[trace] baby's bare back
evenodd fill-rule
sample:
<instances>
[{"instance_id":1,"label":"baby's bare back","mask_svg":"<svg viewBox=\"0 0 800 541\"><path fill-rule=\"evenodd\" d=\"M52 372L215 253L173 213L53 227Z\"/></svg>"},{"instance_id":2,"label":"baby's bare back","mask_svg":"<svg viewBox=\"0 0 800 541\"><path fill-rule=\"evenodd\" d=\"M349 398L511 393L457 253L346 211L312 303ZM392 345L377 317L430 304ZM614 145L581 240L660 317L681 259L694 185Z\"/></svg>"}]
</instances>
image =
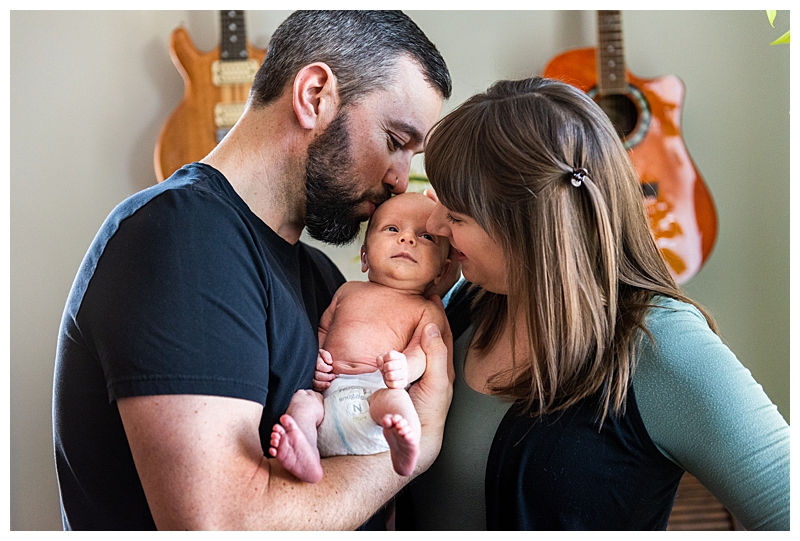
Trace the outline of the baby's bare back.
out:
<instances>
[{"instance_id":1,"label":"baby's bare back","mask_svg":"<svg viewBox=\"0 0 800 541\"><path fill-rule=\"evenodd\" d=\"M411 341L429 302L422 295L409 293L368 282L349 282L342 286L327 333L320 347L330 352L333 359L334 374L353 374L373 372L378 369L376 357L392 350L403 352Z\"/></svg>"}]
</instances>

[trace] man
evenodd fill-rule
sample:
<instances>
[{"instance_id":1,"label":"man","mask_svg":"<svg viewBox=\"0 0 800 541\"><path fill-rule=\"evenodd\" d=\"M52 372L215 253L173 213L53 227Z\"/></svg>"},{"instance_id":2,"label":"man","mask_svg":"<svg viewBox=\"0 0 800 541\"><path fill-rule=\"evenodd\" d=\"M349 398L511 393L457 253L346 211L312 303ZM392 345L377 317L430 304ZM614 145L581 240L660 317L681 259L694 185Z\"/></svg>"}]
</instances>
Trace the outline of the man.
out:
<instances>
[{"instance_id":1,"label":"man","mask_svg":"<svg viewBox=\"0 0 800 541\"><path fill-rule=\"evenodd\" d=\"M68 299L59 336L54 387L54 441L64 526L69 529L353 529L366 520L409 480L395 475L388 454L324 459L324 481L315 485L301 483L266 455L271 428L297 389L310 388L317 354L317 322L344 277L320 251L298 242L304 226L316 239L339 244L348 242L382 201L406 190L411 157L423 149L424 136L440 115L442 103L452 88L443 58L414 23L400 12L295 12L275 31L242 118L215 150L200 163L188 165L161 184L131 196L112 212L88 251ZM450 335L433 324L423 338L428 367L425 375L410 391L421 420L423 436L417 473L426 470L438 452L451 392Z\"/></svg>"}]
</instances>

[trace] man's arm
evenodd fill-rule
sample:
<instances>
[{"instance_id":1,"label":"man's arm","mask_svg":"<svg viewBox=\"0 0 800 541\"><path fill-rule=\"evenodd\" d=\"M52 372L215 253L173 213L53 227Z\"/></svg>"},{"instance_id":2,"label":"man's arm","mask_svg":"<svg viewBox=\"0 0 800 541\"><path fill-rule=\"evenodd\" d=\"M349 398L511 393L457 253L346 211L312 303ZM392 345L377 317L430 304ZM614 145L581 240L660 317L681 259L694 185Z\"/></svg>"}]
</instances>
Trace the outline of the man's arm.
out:
<instances>
[{"instance_id":1,"label":"man's arm","mask_svg":"<svg viewBox=\"0 0 800 541\"><path fill-rule=\"evenodd\" d=\"M118 405L137 469L158 529L296 530L355 529L369 518L407 482L430 466L440 450L445 418L452 394L452 341L446 324L442 334L425 332L422 346L428 356L428 369L422 379L409 390L421 420L423 433L420 458L414 476L403 478L394 473L388 454L338 457L323 459L324 477L320 483L308 484L298 481L275 461L264 456L258 431L263 406L251 401L215 396L189 395L164 395L119 399Z\"/></svg>"},{"instance_id":2,"label":"man's arm","mask_svg":"<svg viewBox=\"0 0 800 541\"><path fill-rule=\"evenodd\" d=\"M392 470L390 462L383 456L339 457L322 461L325 472L323 481L315 485L300 482L281 467L277 461L264 457L258 434L258 428L263 408L256 402L222 397L193 395L167 395L123 399L119 401L119 408L137 467L154 520L159 529L238 530L355 529L378 509L372 502L386 502L404 483Z\"/></svg>"}]
</instances>

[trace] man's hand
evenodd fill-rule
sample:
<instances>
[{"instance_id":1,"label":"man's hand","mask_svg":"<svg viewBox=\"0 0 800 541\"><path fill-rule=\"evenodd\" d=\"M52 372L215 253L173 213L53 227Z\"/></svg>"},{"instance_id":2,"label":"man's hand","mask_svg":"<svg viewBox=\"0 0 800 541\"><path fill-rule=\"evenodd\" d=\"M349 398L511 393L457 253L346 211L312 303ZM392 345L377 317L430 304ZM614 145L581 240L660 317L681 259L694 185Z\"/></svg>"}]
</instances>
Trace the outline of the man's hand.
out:
<instances>
[{"instance_id":1,"label":"man's hand","mask_svg":"<svg viewBox=\"0 0 800 541\"><path fill-rule=\"evenodd\" d=\"M438 455L441 445L446 417L451 401L454 376L452 357L453 344L451 331L445 320L444 329L439 329L438 325L432 323L426 326L422 333L421 346L426 355L427 365L423 376L409 388L409 392L420 419L423 433L420 456L417 468L417 474L427 470ZM441 306L441 300L433 296L432 300Z\"/></svg>"}]
</instances>

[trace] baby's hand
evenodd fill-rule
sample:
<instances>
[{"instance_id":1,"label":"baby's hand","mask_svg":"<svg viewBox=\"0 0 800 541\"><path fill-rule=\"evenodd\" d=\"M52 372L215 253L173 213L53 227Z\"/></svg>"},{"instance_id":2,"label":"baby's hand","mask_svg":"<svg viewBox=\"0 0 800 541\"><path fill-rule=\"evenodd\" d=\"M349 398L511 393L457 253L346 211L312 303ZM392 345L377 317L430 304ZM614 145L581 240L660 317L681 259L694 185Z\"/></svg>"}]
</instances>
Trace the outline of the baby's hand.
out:
<instances>
[{"instance_id":1,"label":"baby's hand","mask_svg":"<svg viewBox=\"0 0 800 541\"><path fill-rule=\"evenodd\" d=\"M393 350L377 357L377 364L383 375L384 382L388 388L395 388L404 389L408 384L408 364L405 354Z\"/></svg>"},{"instance_id":2,"label":"baby's hand","mask_svg":"<svg viewBox=\"0 0 800 541\"><path fill-rule=\"evenodd\" d=\"M333 372L332 362L333 363L332 357L329 352L320 348L317 360L313 383L313 389L318 392L322 392L331 386L331 382L337 377Z\"/></svg>"}]
</instances>

